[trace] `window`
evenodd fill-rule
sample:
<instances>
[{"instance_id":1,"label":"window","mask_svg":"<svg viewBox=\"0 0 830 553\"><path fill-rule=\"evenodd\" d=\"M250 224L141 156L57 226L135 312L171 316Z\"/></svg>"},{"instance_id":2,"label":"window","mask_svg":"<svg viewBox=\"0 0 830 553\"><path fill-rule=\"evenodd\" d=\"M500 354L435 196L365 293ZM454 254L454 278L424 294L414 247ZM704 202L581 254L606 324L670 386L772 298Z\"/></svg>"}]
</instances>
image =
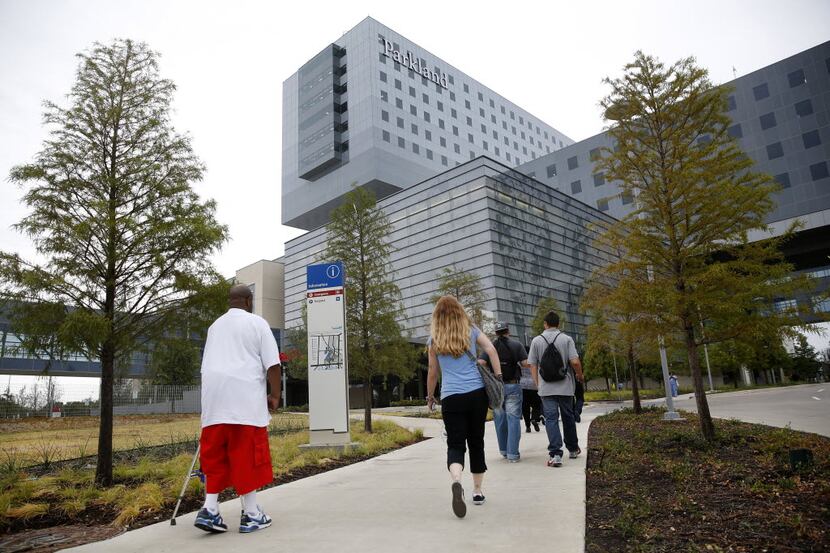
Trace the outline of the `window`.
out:
<instances>
[{"instance_id":1,"label":"window","mask_svg":"<svg viewBox=\"0 0 830 553\"><path fill-rule=\"evenodd\" d=\"M581 193L582 189L580 180L576 180L576 181L571 182L571 190L572 194L576 194Z\"/></svg>"},{"instance_id":2,"label":"window","mask_svg":"<svg viewBox=\"0 0 830 553\"><path fill-rule=\"evenodd\" d=\"M400 98L396 98L396 106L398 109L402 109L403 107L403 103L401 99Z\"/></svg>"},{"instance_id":3,"label":"window","mask_svg":"<svg viewBox=\"0 0 830 553\"><path fill-rule=\"evenodd\" d=\"M382 114L381 112L383 122L384 121L387 122L389 121L389 114L387 111L383 110L382 109Z\"/></svg>"},{"instance_id":4,"label":"window","mask_svg":"<svg viewBox=\"0 0 830 553\"><path fill-rule=\"evenodd\" d=\"M550 178L556 176L557 172L556 164L552 164L548 166L547 165L546 171L547 177Z\"/></svg>"},{"instance_id":5,"label":"window","mask_svg":"<svg viewBox=\"0 0 830 553\"><path fill-rule=\"evenodd\" d=\"M386 64L386 57L383 53L379 53L378 55L379 57L379 61L384 64Z\"/></svg>"},{"instance_id":6,"label":"window","mask_svg":"<svg viewBox=\"0 0 830 553\"><path fill-rule=\"evenodd\" d=\"M468 133L468 142L472 144L474 143L474 139L472 134L470 133Z\"/></svg>"},{"instance_id":7,"label":"window","mask_svg":"<svg viewBox=\"0 0 830 553\"><path fill-rule=\"evenodd\" d=\"M483 124L480 125L481 131L481 132L485 134L486 136L487 131L486 126Z\"/></svg>"},{"instance_id":8,"label":"window","mask_svg":"<svg viewBox=\"0 0 830 553\"><path fill-rule=\"evenodd\" d=\"M770 160L782 157L783 155L783 148L780 142L775 143L771 144L766 147L767 151L768 159Z\"/></svg>"},{"instance_id":9,"label":"window","mask_svg":"<svg viewBox=\"0 0 830 553\"><path fill-rule=\"evenodd\" d=\"M442 112L444 111L444 107L442 102L440 101L437 102L437 107L440 112Z\"/></svg>"},{"instance_id":10,"label":"window","mask_svg":"<svg viewBox=\"0 0 830 553\"><path fill-rule=\"evenodd\" d=\"M469 100L465 100L465 108L469 110L471 108L471 104L470 104Z\"/></svg>"},{"instance_id":11,"label":"window","mask_svg":"<svg viewBox=\"0 0 830 553\"><path fill-rule=\"evenodd\" d=\"M468 116L466 118L466 122L468 126L472 127L472 118Z\"/></svg>"},{"instance_id":12,"label":"window","mask_svg":"<svg viewBox=\"0 0 830 553\"><path fill-rule=\"evenodd\" d=\"M485 140L483 140L482 143L484 149L488 151L489 151L489 146L487 141Z\"/></svg>"},{"instance_id":13,"label":"window","mask_svg":"<svg viewBox=\"0 0 830 553\"><path fill-rule=\"evenodd\" d=\"M589 151L589 157L590 161L596 161L600 159L600 152L599 148L594 148Z\"/></svg>"},{"instance_id":14,"label":"window","mask_svg":"<svg viewBox=\"0 0 830 553\"><path fill-rule=\"evenodd\" d=\"M757 86L753 88L754 97L756 101L769 97L769 92L767 83L762 84Z\"/></svg>"},{"instance_id":15,"label":"window","mask_svg":"<svg viewBox=\"0 0 830 553\"><path fill-rule=\"evenodd\" d=\"M422 94L422 99L423 103L428 105L429 103L429 96L425 93Z\"/></svg>"},{"instance_id":16,"label":"window","mask_svg":"<svg viewBox=\"0 0 830 553\"><path fill-rule=\"evenodd\" d=\"M450 84L454 85L454 79L453 75L448 75L448 80Z\"/></svg>"},{"instance_id":17,"label":"window","mask_svg":"<svg viewBox=\"0 0 830 553\"><path fill-rule=\"evenodd\" d=\"M458 144L454 144L454 149L455 153L459 154L461 153L460 146Z\"/></svg>"},{"instance_id":18,"label":"window","mask_svg":"<svg viewBox=\"0 0 830 553\"><path fill-rule=\"evenodd\" d=\"M760 118L761 129L765 130L774 127L777 125L775 114L771 112L763 115Z\"/></svg>"},{"instance_id":19,"label":"window","mask_svg":"<svg viewBox=\"0 0 830 553\"><path fill-rule=\"evenodd\" d=\"M405 141L402 137L398 137L398 146L401 148L405 148Z\"/></svg>"},{"instance_id":20,"label":"window","mask_svg":"<svg viewBox=\"0 0 830 553\"><path fill-rule=\"evenodd\" d=\"M502 121L502 128L505 130L507 130L507 125L506 121Z\"/></svg>"},{"instance_id":21,"label":"window","mask_svg":"<svg viewBox=\"0 0 830 553\"><path fill-rule=\"evenodd\" d=\"M410 86L409 89L409 95L414 98L416 97L416 92L414 88L415 87Z\"/></svg>"},{"instance_id":22,"label":"window","mask_svg":"<svg viewBox=\"0 0 830 553\"><path fill-rule=\"evenodd\" d=\"M477 96L479 101L483 102L483 94L480 92L478 92Z\"/></svg>"},{"instance_id":23,"label":"window","mask_svg":"<svg viewBox=\"0 0 830 553\"><path fill-rule=\"evenodd\" d=\"M511 126L511 131L513 135L516 135L517 133L516 128L515 126Z\"/></svg>"},{"instance_id":24,"label":"window","mask_svg":"<svg viewBox=\"0 0 830 553\"><path fill-rule=\"evenodd\" d=\"M438 122L439 124L439 128L441 129L445 129L445 124L444 120L439 118Z\"/></svg>"},{"instance_id":25,"label":"window","mask_svg":"<svg viewBox=\"0 0 830 553\"><path fill-rule=\"evenodd\" d=\"M423 117L426 122L431 122L431 117L429 113L430 112L424 111L423 113Z\"/></svg>"},{"instance_id":26,"label":"window","mask_svg":"<svg viewBox=\"0 0 830 553\"><path fill-rule=\"evenodd\" d=\"M492 114L491 113L490 120L491 118L491 123L495 124L497 123L496 116Z\"/></svg>"},{"instance_id":27,"label":"window","mask_svg":"<svg viewBox=\"0 0 830 553\"><path fill-rule=\"evenodd\" d=\"M400 128L404 128L404 122L403 118L399 117L397 117L397 127Z\"/></svg>"},{"instance_id":28,"label":"window","mask_svg":"<svg viewBox=\"0 0 830 553\"><path fill-rule=\"evenodd\" d=\"M454 136L459 136L459 131L457 126L453 126L452 128L452 132Z\"/></svg>"},{"instance_id":29,"label":"window","mask_svg":"<svg viewBox=\"0 0 830 553\"><path fill-rule=\"evenodd\" d=\"M782 188L790 188L790 181L789 174L785 172L786 173L779 174L774 177L775 179Z\"/></svg>"},{"instance_id":30,"label":"window","mask_svg":"<svg viewBox=\"0 0 830 553\"><path fill-rule=\"evenodd\" d=\"M475 154L474 151L470 150L469 153L469 159L471 159L471 160L475 158Z\"/></svg>"},{"instance_id":31,"label":"window","mask_svg":"<svg viewBox=\"0 0 830 553\"><path fill-rule=\"evenodd\" d=\"M433 160L433 151L429 149L426 149L426 155L427 159L432 160Z\"/></svg>"},{"instance_id":32,"label":"window","mask_svg":"<svg viewBox=\"0 0 830 553\"><path fill-rule=\"evenodd\" d=\"M604 199L601 199L597 200L597 208L601 211L608 211L609 209L609 204L608 199L602 198Z\"/></svg>"},{"instance_id":33,"label":"window","mask_svg":"<svg viewBox=\"0 0 830 553\"><path fill-rule=\"evenodd\" d=\"M596 188L605 184L604 173L600 172L601 173L595 173L593 176L594 184Z\"/></svg>"},{"instance_id":34,"label":"window","mask_svg":"<svg viewBox=\"0 0 830 553\"><path fill-rule=\"evenodd\" d=\"M469 93L469 88L467 84L465 84L467 83L463 84L463 89L465 93Z\"/></svg>"},{"instance_id":35,"label":"window","mask_svg":"<svg viewBox=\"0 0 830 553\"><path fill-rule=\"evenodd\" d=\"M568 164L568 169L571 170L576 169L578 166L578 160L576 156L575 156L568 158L567 162Z\"/></svg>"},{"instance_id":36,"label":"window","mask_svg":"<svg viewBox=\"0 0 830 553\"><path fill-rule=\"evenodd\" d=\"M494 147L495 154L497 157L500 156L500 150L498 146Z\"/></svg>"},{"instance_id":37,"label":"window","mask_svg":"<svg viewBox=\"0 0 830 553\"><path fill-rule=\"evenodd\" d=\"M789 85L791 88L799 86L806 82L805 74L803 69L799 69L788 74Z\"/></svg>"},{"instance_id":38,"label":"window","mask_svg":"<svg viewBox=\"0 0 830 553\"><path fill-rule=\"evenodd\" d=\"M387 82L387 75L385 72L381 71L380 74L380 78L381 82Z\"/></svg>"},{"instance_id":39,"label":"window","mask_svg":"<svg viewBox=\"0 0 830 553\"><path fill-rule=\"evenodd\" d=\"M622 204L625 205L631 204L633 201L633 196L631 192L623 192L621 195Z\"/></svg>"},{"instance_id":40,"label":"window","mask_svg":"<svg viewBox=\"0 0 830 553\"><path fill-rule=\"evenodd\" d=\"M828 171L828 166L826 160L821 162L810 166L810 171L813 182L825 178L827 178L830 174Z\"/></svg>"},{"instance_id":41,"label":"window","mask_svg":"<svg viewBox=\"0 0 830 553\"><path fill-rule=\"evenodd\" d=\"M731 126L727 129L728 134L732 137L736 139L743 137L741 125L740 124L736 124Z\"/></svg>"},{"instance_id":42,"label":"window","mask_svg":"<svg viewBox=\"0 0 830 553\"><path fill-rule=\"evenodd\" d=\"M519 119L519 124L522 125L524 124L524 120L522 116L520 114Z\"/></svg>"},{"instance_id":43,"label":"window","mask_svg":"<svg viewBox=\"0 0 830 553\"><path fill-rule=\"evenodd\" d=\"M821 141L818 130L814 130L802 134L802 139L804 144L804 148L807 149L820 145Z\"/></svg>"},{"instance_id":44,"label":"window","mask_svg":"<svg viewBox=\"0 0 830 553\"><path fill-rule=\"evenodd\" d=\"M410 111L411 115L416 116L417 116L417 110L416 106L412 105L410 105Z\"/></svg>"},{"instance_id":45,"label":"window","mask_svg":"<svg viewBox=\"0 0 830 553\"><path fill-rule=\"evenodd\" d=\"M807 99L802 101L795 104L795 111L797 115L801 117L809 115L813 113L813 109L812 105L811 100Z\"/></svg>"},{"instance_id":46,"label":"window","mask_svg":"<svg viewBox=\"0 0 830 553\"><path fill-rule=\"evenodd\" d=\"M381 91L380 94L381 100L385 102L388 102L388 93L385 91Z\"/></svg>"},{"instance_id":47,"label":"window","mask_svg":"<svg viewBox=\"0 0 830 553\"><path fill-rule=\"evenodd\" d=\"M506 135L504 138L504 144L508 146L509 146L510 142L509 143L509 139Z\"/></svg>"},{"instance_id":48,"label":"window","mask_svg":"<svg viewBox=\"0 0 830 553\"><path fill-rule=\"evenodd\" d=\"M479 108L479 113L480 117L484 118L486 117L485 112L483 108Z\"/></svg>"},{"instance_id":49,"label":"window","mask_svg":"<svg viewBox=\"0 0 830 553\"><path fill-rule=\"evenodd\" d=\"M500 110L501 114L505 114L506 112L506 110L504 106L500 106ZM830 63L828 65L828 67L830 67ZM830 59L828 59L828 63L829 61L830 62Z\"/></svg>"},{"instance_id":50,"label":"window","mask_svg":"<svg viewBox=\"0 0 830 553\"><path fill-rule=\"evenodd\" d=\"M526 138L525 132L523 131L521 131L520 134L522 139L525 140Z\"/></svg>"},{"instance_id":51,"label":"window","mask_svg":"<svg viewBox=\"0 0 830 553\"><path fill-rule=\"evenodd\" d=\"M525 146L522 147L523 153L525 155L527 155L528 154L527 147Z\"/></svg>"},{"instance_id":52,"label":"window","mask_svg":"<svg viewBox=\"0 0 830 553\"><path fill-rule=\"evenodd\" d=\"M493 99L489 99L489 105L491 108L495 108L494 101Z\"/></svg>"},{"instance_id":53,"label":"window","mask_svg":"<svg viewBox=\"0 0 830 553\"><path fill-rule=\"evenodd\" d=\"M457 110L456 112L455 108L451 108L451 117L453 118L457 118Z\"/></svg>"},{"instance_id":54,"label":"window","mask_svg":"<svg viewBox=\"0 0 830 553\"><path fill-rule=\"evenodd\" d=\"M510 153L506 153L506 157L507 161L511 161L511 155Z\"/></svg>"},{"instance_id":55,"label":"window","mask_svg":"<svg viewBox=\"0 0 830 553\"><path fill-rule=\"evenodd\" d=\"M448 165L448 161L446 156L442 155L441 158L441 162L443 166L447 166Z\"/></svg>"},{"instance_id":56,"label":"window","mask_svg":"<svg viewBox=\"0 0 830 553\"><path fill-rule=\"evenodd\" d=\"M737 106L736 104L736 100L734 95L730 95L727 99L727 111L731 111L735 110Z\"/></svg>"},{"instance_id":57,"label":"window","mask_svg":"<svg viewBox=\"0 0 830 553\"><path fill-rule=\"evenodd\" d=\"M439 142L442 147L446 147L447 143L446 142L446 138L444 137L439 137Z\"/></svg>"},{"instance_id":58,"label":"window","mask_svg":"<svg viewBox=\"0 0 830 553\"><path fill-rule=\"evenodd\" d=\"M779 313L790 312L797 310L797 300L793 299L788 299L782 300L775 301L773 305L775 311Z\"/></svg>"},{"instance_id":59,"label":"window","mask_svg":"<svg viewBox=\"0 0 830 553\"><path fill-rule=\"evenodd\" d=\"M395 88L399 90L402 90L402 84L400 80L399 79L395 79Z\"/></svg>"},{"instance_id":60,"label":"window","mask_svg":"<svg viewBox=\"0 0 830 553\"><path fill-rule=\"evenodd\" d=\"M456 98L455 93L451 91L450 93L450 97L451 101L455 101Z\"/></svg>"},{"instance_id":61,"label":"window","mask_svg":"<svg viewBox=\"0 0 830 553\"><path fill-rule=\"evenodd\" d=\"M418 144L413 142L412 145L412 149L413 153L418 154L420 149Z\"/></svg>"},{"instance_id":62,"label":"window","mask_svg":"<svg viewBox=\"0 0 830 553\"><path fill-rule=\"evenodd\" d=\"M515 120L515 114L511 109L510 114L510 118L511 120Z\"/></svg>"},{"instance_id":63,"label":"window","mask_svg":"<svg viewBox=\"0 0 830 553\"><path fill-rule=\"evenodd\" d=\"M513 146L514 150L518 152L518 144L515 140L513 143Z\"/></svg>"},{"instance_id":64,"label":"window","mask_svg":"<svg viewBox=\"0 0 830 553\"><path fill-rule=\"evenodd\" d=\"M813 311L819 313L823 313L830 312L830 299L824 298L821 296L813 296L812 300L813 306Z\"/></svg>"},{"instance_id":65,"label":"window","mask_svg":"<svg viewBox=\"0 0 830 553\"><path fill-rule=\"evenodd\" d=\"M382 134L383 141L388 142L390 142L391 141L391 137L389 132L383 129Z\"/></svg>"},{"instance_id":66,"label":"window","mask_svg":"<svg viewBox=\"0 0 830 553\"><path fill-rule=\"evenodd\" d=\"M412 134L417 135L418 135L418 127L415 123L411 124L411 130Z\"/></svg>"},{"instance_id":67,"label":"window","mask_svg":"<svg viewBox=\"0 0 830 553\"><path fill-rule=\"evenodd\" d=\"M498 140L498 134L496 130L493 130L492 133L492 137L497 140Z\"/></svg>"}]
</instances>

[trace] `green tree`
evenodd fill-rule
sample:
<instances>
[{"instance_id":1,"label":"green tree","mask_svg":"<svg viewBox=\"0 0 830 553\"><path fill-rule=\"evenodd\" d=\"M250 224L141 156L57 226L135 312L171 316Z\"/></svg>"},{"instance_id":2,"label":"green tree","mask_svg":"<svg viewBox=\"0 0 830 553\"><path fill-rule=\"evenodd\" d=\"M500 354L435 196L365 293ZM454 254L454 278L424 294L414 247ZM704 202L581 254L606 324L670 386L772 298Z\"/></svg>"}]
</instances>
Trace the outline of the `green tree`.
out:
<instances>
[{"instance_id":1,"label":"green tree","mask_svg":"<svg viewBox=\"0 0 830 553\"><path fill-rule=\"evenodd\" d=\"M786 237L749 242L750 232L767 232L765 219L774 206L772 194L777 188L771 176L751 171L753 163L727 131L732 122L726 113L728 89L712 85L705 69L696 66L693 58L682 59L669 67L638 51L621 78L605 80L612 92L600 102L616 147L603 149L595 168L609 180L620 182L622 196L635 199L635 209L619 223L609 226L601 241L624 255L604 268L605 274L617 278L633 297L632 310L669 340L677 339L685 349L696 392L696 401L702 435L708 440L714 439L714 428L704 390L698 348L703 344L726 340L754 328L799 324L794 313L777 313L771 308L774 297L786 297L804 283L788 277L793 267L785 262L779 246ZM707 330L701 334L701 319Z\"/></svg>"},{"instance_id":2,"label":"green tree","mask_svg":"<svg viewBox=\"0 0 830 553\"><path fill-rule=\"evenodd\" d=\"M530 323L531 332L535 335L540 335L544 329L543 323L545 315L552 310L560 316L560 323L559 328L565 332L567 324L564 311L559 308L557 300L553 296L541 298L538 302L534 315Z\"/></svg>"},{"instance_id":3,"label":"green tree","mask_svg":"<svg viewBox=\"0 0 830 553\"><path fill-rule=\"evenodd\" d=\"M583 369L586 381L601 377L605 380L607 391L611 394L610 378L615 378L613 352L610 346L609 334L610 330L604 320L601 313L597 313L592 322L587 329L588 336L583 365Z\"/></svg>"},{"instance_id":4,"label":"green tree","mask_svg":"<svg viewBox=\"0 0 830 553\"><path fill-rule=\"evenodd\" d=\"M444 268L439 275L438 292L430 298L432 303L436 303L440 297L447 295L455 297L465 308L473 323L479 328L486 331L486 327L494 321L485 314L485 305L487 298L481 287L480 277L475 274L459 269L456 265L448 268Z\"/></svg>"},{"instance_id":5,"label":"green tree","mask_svg":"<svg viewBox=\"0 0 830 553\"><path fill-rule=\"evenodd\" d=\"M816 375L821 366L818 353L814 347L810 344L805 335L798 335L794 341L794 350L791 356L792 360L789 377L795 380L808 380Z\"/></svg>"},{"instance_id":6,"label":"green tree","mask_svg":"<svg viewBox=\"0 0 830 553\"><path fill-rule=\"evenodd\" d=\"M364 188L356 187L345 196L343 204L334 210L327 230L329 238L325 255L327 260L344 262L346 282L346 315L349 369L350 376L361 379L363 383L365 411L364 425L367 432L372 432L371 410L373 395L373 378L393 374L405 380L411 378L414 372L413 350L404 337L398 320L402 317L400 291L393 281L389 259L392 249L388 239L391 227L387 217L376 205L375 197Z\"/></svg>"},{"instance_id":7,"label":"green tree","mask_svg":"<svg viewBox=\"0 0 830 553\"><path fill-rule=\"evenodd\" d=\"M215 221L215 202L201 200L190 185L202 178L203 166L193 152L189 139L176 133L170 123L170 106L176 85L158 75L158 55L142 43L118 39L109 45L95 44L92 49L79 55L79 65L66 109L47 101L45 119L51 133L34 162L13 168L10 179L27 188L23 200L30 212L15 227L32 239L43 263L30 262L13 253L0 253L0 279L5 285L5 296L16 301L30 300L35 306L65 306L54 332L68 351L80 351L101 360L101 410L96 481L104 486L112 484L112 426L113 386L117 367L128 365L130 354L166 332L218 277L209 260L227 238L227 229ZM30 318L52 317L52 307L42 312L34 308Z\"/></svg>"},{"instance_id":8,"label":"green tree","mask_svg":"<svg viewBox=\"0 0 830 553\"><path fill-rule=\"evenodd\" d=\"M288 374L295 378L303 379L307 379L308 340L307 329L307 305L303 297L301 308L301 325L286 330L285 337L287 346L285 350L288 360L286 363Z\"/></svg>"}]
</instances>

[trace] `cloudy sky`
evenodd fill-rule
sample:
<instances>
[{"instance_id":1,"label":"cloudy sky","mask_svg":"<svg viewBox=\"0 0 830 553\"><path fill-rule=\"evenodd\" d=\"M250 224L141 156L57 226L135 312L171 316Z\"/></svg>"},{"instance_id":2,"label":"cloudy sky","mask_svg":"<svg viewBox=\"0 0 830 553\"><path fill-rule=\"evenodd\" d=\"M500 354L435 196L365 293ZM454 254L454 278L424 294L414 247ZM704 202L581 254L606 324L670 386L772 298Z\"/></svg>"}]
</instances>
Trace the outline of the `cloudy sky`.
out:
<instances>
[{"instance_id":1,"label":"cloudy sky","mask_svg":"<svg viewBox=\"0 0 830 553\"><path fill-rule=\"evenodd\" d=\"M231 240L214 261L226 276L250 262L282 256L285 241L301 233L280 223L281 84L306 61L369 14L578 141L604 130L597 103L606 91L601 82L604 76L617 76L637 48L670 62L690 54L709 69L714 82L723 82L752 71L830 39L830 3L826 0L757 1L697 0L693 2L647 1L540 2L400 1L305 2L178 0L0 0L0 249L33 255L30 242L9 228L26 213L18 201L23 192L7 180L12 166L32 160L46 135L41 120L43 100L62 102L73 82L77 54L96 41L105 42L120 37L143 41L162 54L161 73L178 84L173 121L179 131L190 133L195 150L208 167L205 179L194 186L201 195L218 200L218 218L230 226ZM74 380L75 395L84 397L86 387Z\"/></svg>"}]
</instances>

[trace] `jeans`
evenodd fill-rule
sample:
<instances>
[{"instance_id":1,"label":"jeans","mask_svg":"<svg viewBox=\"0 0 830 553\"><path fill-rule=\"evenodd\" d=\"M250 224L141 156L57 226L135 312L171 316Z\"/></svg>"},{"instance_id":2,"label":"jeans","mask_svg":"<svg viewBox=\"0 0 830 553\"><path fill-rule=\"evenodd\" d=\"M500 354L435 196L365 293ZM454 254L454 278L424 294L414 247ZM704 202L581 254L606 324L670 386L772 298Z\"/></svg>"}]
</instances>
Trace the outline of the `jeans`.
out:
<instances>
[{"instance_id":1,"label":"jeans","mask_svg":"<svg viewBox=\"0 0 830 553\"><path fill-rule=\"evenodd\" d=\"M510 460L520 459L519 444L521 436L520 422L522 417L522 403L523 397L521 385L517 383L511 384L505 383L504 388L504 399L503 408L494 411L494 420L500 453Z\"/></svg>"},{"instance_id":2,"label":"jeans","mask_svg":"<svg viewBox=\"0 0 830 553\"><path fill-rule=\"evenodd\" d=\"M542 396L542 401L546 432L549 440L548 450L550 456L561 455L563 442L559 427L559 418L561 414L565 445L570 452L579 451L578 440L573 410L573 396Z\"/></svg>"},{"instance_id":3,"label":"jeans","mask_svg":"<svg viewBox=\"0 0 830 553\"><path fill-rule=\"evenodd\" d=\"M525 427L530 428L531 421L538 423L541 419L542 414L541 411L541 400L536 389L523 389L522 415L524 419Z\"/></svg>"},{"instance_id":4,"label":"jeans","mask_svg":"<svg viewBox=\"0 0 830 553\"><path fill-rule=\"evenodd\" d=\"M574 418L576 422L581 422L581 415L584 403L584 384L580 381L578 379L575 383L574 408Z\"/></svg>"},{"instance_id":5,"label":"jeans","mask_svg":"<svg viewBox=\"0 0 830 553\"><path fill-rule=\"evenodd\" d=\"M484 446L485 423L488 409L488 399L485 389L481 388L472 392L461 394L453 394L443 398L441 411L447 435L447 466L456 463L464 466L465 452L469 448L470 468L471 472L475 474L484 473L487 469L485 461Z\"/></svg>"}]
</instances>

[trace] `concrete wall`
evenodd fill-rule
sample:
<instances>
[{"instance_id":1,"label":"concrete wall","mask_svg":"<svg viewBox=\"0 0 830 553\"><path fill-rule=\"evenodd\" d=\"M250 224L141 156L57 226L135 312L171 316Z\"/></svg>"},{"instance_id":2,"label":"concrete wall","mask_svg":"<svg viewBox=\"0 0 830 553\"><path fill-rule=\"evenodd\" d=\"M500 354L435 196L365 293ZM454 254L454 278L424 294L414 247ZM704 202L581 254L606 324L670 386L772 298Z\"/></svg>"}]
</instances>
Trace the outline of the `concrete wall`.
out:
<instances>
[{"instance_id":1,"label":"concrete wall","mask_svg":"<svg viewBox=\"0 0 830 553\"><path fill-rule=\"evenodd\" d=\"M276 261L261 260L237 270L236 275L237 282L253 286L254 292L254 313L261 316L267 320L271 328L284 329L285 300L284 295L284 266L282 262Z\"/></svg>"}]
</instances>

